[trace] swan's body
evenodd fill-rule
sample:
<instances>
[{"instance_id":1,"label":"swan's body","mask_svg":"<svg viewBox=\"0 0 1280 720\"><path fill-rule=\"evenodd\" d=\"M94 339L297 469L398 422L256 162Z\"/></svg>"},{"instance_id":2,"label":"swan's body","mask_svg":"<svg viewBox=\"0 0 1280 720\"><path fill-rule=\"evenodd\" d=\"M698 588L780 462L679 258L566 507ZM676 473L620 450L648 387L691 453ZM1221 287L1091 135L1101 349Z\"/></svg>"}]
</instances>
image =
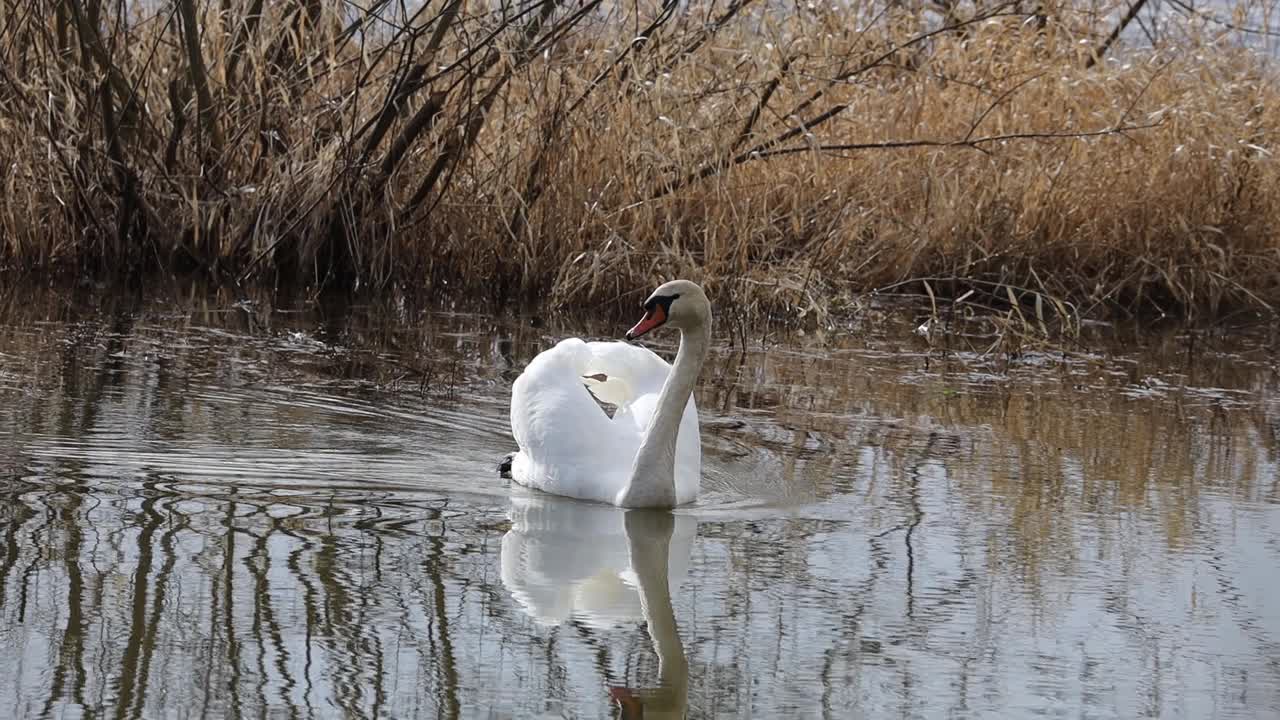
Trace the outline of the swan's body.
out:
<instances>
[{"instance_id":1,"label":"swan's body","mask_svg":"<svg viewBox=\"0 0 1280 720\"><path fill-rule=\"evenodd\" d=\"M647 349L620 342L586 342L573 337L538 355L514 383L511 405L512 433L520 449L511 459L510 475L517 483L550 493L629 507L669 507L690 502L698 495L701 473L701 452L697 414L692 392L709 343L710 309L702 290L689 281L674 281L661 286L646 303L646 318L628 333L629 338L666 323L682 330L680 349L673 367ZM617 407L611 419L595 398Z\"/></svg>"},{"instance_id":2,"label":"swan's body","mask_svg":"<svg viewBox=\"0 0 1280 720\"><path fill-rule=\"evenodd\" d=\"M571 337L537 356L517 380L513 389L511 418L513 434L521 450L512 457L511 475L515 482L554 494L614 504L630 483L635 459L658 404L658 398L672 367L650 350L621 342L587 342ZM675 505L690 502L699 494L701 453L696 405L690 397L681 416L674 463ZM590 395L617 407L612 420ZM609 379L602 383L589 377L602 375Z\"/></svg>"}]
</instances>

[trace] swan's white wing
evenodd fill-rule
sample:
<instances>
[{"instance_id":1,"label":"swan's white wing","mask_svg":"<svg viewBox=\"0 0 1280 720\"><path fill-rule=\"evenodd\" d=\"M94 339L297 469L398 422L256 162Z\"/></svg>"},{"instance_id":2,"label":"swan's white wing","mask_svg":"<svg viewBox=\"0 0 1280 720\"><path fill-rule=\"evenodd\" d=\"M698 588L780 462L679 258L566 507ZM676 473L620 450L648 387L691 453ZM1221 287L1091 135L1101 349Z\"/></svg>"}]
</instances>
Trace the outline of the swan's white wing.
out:
<instances>
[{"instance_id":1,"label":"swan's white wing","mask_svg":"<svg viewBox=\"0 0 1280 720\"><path fill-rule=\"evenodd\" d=\"M622 398L607 399L593 386L592 391L603 400L619 406L613 418L615 423L633 428L637 435L636 448L642 439L657 408L662 389L671 371L671 365L650 350L632 344L619 342L587 342L597 372L622 379L617 386L628 391L629 395ZM675 471L677 502L682 504L693 500L699 492L701 475L701 447L699 425L695 401L691 396L682 415L677 441Z\"/></svg>"},{"instance_id":2,"label":"swan's white wing","mask_svg":"<svg viewBox=\"0 0 1280 720\"><path fill-rule=\"evenodd\" d=\"M618 406L613 420L638 434L637 445L642 438L657 407L657 402L665 382L671 371L671 366L659 356L645 348L621 342L591 342L586 345L591 354L592 373L607 377L604 383L592 383L591 390L600 400Z\"/></svg>"},{"instance_id":3,"label":"swan's white wing","mask_svg":"<svg viewBox=\"0 0 1280 720\"><path fill-rule=\"evenodd\" d=\"M585 344L589 354L592 373L607 376L608 380L592 386L592 390L601 400L623 407L640 396L651 393L659 393L671 369L668 363L648 349L622 342L590 342Z\"/></svg>"},{"instance_id":4,"label":"swan's white wing","mask_svg":"<svg viewBox=\"0 0 1280 720\"><path fill-rule=\"evenodd\" d=\"M671 368L667 362L646 348L620 342L586 342L573 337L536 356L513 386L511 413L512 431L521 451L513 458L512 477L519 483L557 494L612 503L628 481L632 463L656 408L657 401ZM697 495L700 478L700 445L696 408L691 397L683 414L677 442L676 479L678 502L688 502ZM618 407L612 421L590 395ZM589 394L583 382L592 386Z\"/></svg>"},{"instance_id":5,"label":"swan's white wing","mask_svg":"<svg viewBox=\"0 0 1280 720\"><path fill-rule=\"evenodd\" d=\"M640 436L627 425L612 422L584 387L583 376L602 371L591 367L593 355L585 342L572 337L535 357L514 384L511 407L512 433L521 451L513 458L512 478L523 484L557 494L608 502L612 502L627 480L631 460L638 448Z\"/></svg>"}]
</instances>

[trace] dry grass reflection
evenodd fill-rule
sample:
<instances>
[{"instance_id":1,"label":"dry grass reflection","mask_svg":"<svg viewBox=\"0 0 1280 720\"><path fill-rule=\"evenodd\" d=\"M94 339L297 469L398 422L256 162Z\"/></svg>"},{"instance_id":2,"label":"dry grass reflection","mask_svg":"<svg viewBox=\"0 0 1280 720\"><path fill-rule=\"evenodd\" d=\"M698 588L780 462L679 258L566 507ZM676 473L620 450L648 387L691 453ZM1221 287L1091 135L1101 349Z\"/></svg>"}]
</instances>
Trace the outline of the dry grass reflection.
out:
<instances>
[{"instance_id":1,"label":"dry grass reflection","mask_svg":"<svg viewBox=\"0 0 1280 720\"><path fill-rule=\"evenodd\" d=\"M1204 717L1280 707L1280 624L1271 569L1280 564L1276 378L1270 337L1197 333L1127 339L1104 352L994 358L934 351L890 326L833 338L726 343L714 357L699 396L709 468L704 501L676 517L670 588L630 578L619 559L613 578L581 580L631 611L595 623L578 608L544 623L504 580L504 547L520 540L543 553L605 552L606 543L535 536L490 465L507 448L506 397L513 373L549 340L584 326L570 319L524 320L426 309L398 300L372 307L199 294L132 296L86 290L76 293L0 291L0 641L0 713L20 717L85 715L470 717L480 714L593 716L626 711L640 699L690 715L827 716L931 712L1022 714L1066 707L1157 715L1178 708ZM633 533L613 522L615 556L635 562ZM652 610L666 603L672 623L655 625Z\"/></svg>"}]
</instances>

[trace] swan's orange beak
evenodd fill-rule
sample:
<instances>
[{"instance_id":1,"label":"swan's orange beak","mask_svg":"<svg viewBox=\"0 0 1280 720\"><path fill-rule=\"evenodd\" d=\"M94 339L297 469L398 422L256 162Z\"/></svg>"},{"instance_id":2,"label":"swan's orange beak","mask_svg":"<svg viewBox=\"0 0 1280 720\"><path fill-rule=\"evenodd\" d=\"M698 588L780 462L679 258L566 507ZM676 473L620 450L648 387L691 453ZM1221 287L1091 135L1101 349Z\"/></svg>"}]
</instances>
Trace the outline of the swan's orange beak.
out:
<instances>
[{"instance_id":1,"label":"swan's orange beak","mask_svg":"<svg viewBox=\"0 0 1280 720\"><path fill-rule=\"evenodd\" d=\"M661 304L655 304L651 310L648 310L642 319L626 333L625 337L628 341L633 340L658 327L665 323L667 319L666 311Z\"/></svg>"}]
</instances>

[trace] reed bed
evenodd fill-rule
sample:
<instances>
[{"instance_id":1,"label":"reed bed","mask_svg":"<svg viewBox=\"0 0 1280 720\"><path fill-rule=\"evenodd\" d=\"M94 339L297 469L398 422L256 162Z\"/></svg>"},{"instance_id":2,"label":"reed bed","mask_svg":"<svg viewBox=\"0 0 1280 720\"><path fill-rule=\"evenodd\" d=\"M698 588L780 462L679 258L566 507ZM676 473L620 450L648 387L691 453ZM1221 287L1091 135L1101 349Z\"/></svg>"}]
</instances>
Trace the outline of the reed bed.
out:
<instances>
[{"instance_id":1,"label":"reed bed","mask_svg":"<svg viewBox=\"0 0 1280 720\"><path fill-rule=\"evenodd\" d=\"M88 0L4 1L0 41L0 266L16 272L64 268L83 275L199 272L230 283L266 282L441 290L580 305L634 299L659 279L680 274L703 282L736 310L826 316L875 291L970 299L1038 316L1147 311L1206 316L1280 304L1280 172L1273 156L1280 120L1269 5L1246 4L1214 14L1177 1L1152 8L1103 0L992 3L774 2L770 1L438 0L415 4L375 0L242 0L106 3Z\"/></svg>"}]
</instances>

